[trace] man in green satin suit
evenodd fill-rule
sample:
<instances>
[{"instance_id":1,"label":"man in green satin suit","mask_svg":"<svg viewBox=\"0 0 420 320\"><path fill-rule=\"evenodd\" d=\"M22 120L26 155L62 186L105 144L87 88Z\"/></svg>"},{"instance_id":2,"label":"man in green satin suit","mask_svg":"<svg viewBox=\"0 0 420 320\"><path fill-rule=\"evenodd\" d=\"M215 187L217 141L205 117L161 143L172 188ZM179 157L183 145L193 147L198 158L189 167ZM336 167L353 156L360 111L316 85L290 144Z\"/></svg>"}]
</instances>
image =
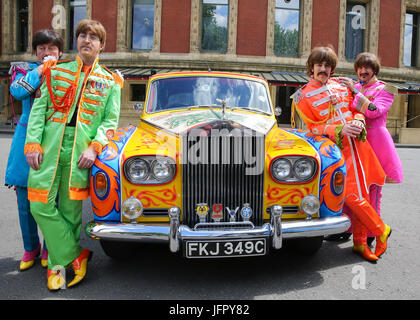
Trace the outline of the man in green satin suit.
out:
<instances>
[{"instance_id":1,"label":"man in green satin suit","mask_svg":"<svg viewBox=\"0 0 420 320\"><path fill-rule=\"evenodd\" d=\"M82 200L89 197L89 169L108 141L108 137L113 135L119 120L121 88L124 80L98 63L99 54L105 46L106 31L100 22L92 20L81 20L76 29L77 47L78 53L75 61L52 62L45 66L44 81L36 95L29 120L25 148L25 155L31 168L28 181L28 197L31 203L31 211L43 234L49 249L47 283L49 290L58 290L66 284L62 272L63 268L71 266L75 274L74 279L68 284L68 288L80 282L86 275L87 263L93 252L80 246L80 234L82 223ZM58 208L55 202L57 192L59 196Z\"/></svg>"}]
</instances>

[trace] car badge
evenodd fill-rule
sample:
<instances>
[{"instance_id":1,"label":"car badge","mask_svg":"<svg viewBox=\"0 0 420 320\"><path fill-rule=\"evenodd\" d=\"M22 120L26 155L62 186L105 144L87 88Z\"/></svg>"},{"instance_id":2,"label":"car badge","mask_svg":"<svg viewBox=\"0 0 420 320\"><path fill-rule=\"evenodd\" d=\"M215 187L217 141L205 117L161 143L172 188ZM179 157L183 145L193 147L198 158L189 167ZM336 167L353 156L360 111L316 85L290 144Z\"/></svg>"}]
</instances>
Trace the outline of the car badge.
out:
<instances>
[{"instance_id":1,"label":"car badge","mask_svg":"<svg viewBox=\"0 0 420 320\"><path fill-rule=\"evenodd\" d=\"M208 214L209 208L207 204L205 203L200 203L196 205L196 214L199 216L200 222L204 222L206 221L206 217Z\"/></svg>"},{"instance_id":2,"label":"car badge","mask_svg":"<svg viewBox=\"0 0 420 320\"><path fill-rule=\"evenodd\" d=\"M226 207L226 209L230 216L230 222L235 222L235 216L237 212L239 209L239 207L238 207L234 210L232 210L228 207Z\"/></svg>"},{"instance_id":3,"label":"car badge","mask_svg":"<svg viewBox=\"0 0 420 320\"><path fill-rule=\"evenodd\" d=\"M244 221L248 221L252 215L253 212L251 208L249 203L245 203L242 209L241 210L241 216L242 216Z\"/></svg>"},{"instance_id":4,"label":"car badge","mask_svg":"<svg viewBox=\"0 0 420 320\"><path fill-rule=\"evenodd\" d=\"M220 222L223 217L223 208L222 204L213 204L212 207L212 219L216 222Z\"/></svg>"}]
</instances>

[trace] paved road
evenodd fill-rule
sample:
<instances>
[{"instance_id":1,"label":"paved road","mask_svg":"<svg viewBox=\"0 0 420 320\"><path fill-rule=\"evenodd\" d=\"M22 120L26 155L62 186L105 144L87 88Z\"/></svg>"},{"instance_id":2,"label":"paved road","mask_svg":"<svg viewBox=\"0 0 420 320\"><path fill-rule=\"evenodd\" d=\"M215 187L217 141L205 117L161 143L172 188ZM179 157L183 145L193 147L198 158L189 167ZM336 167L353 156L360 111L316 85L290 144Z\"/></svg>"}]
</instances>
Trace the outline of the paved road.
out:
<instances>
[{"instance_id":1,"label":"paved road","mask_svg":"<svg viewBox=\"0 0 420 320\"><path fill-rule=\"evenodd\" d=\"M400 148L398 152L403 162L405 181L402 185L389 185L385 187L382 207L384 220L394 228L388 251L376 265L364 261L351 252L351 242L326 242L315 256L305 258L286 248L267 256L247 259L216 260L186 260L169 252L167 246L142 246L132 259L124 261L114 261L104 254L98 242L90 239L82 234L82 245L93 250L95 254L89 265L87 278L77 287L53 293L46 288L46 272L39 264L25 272L18 272L17 267L23 251L14 192L3 186L0 187L0 232L2 239L0 246L0 299L135 299L158 300L163 299L204 300L213 299L234 300L347 299L353 300L368 299L388 300L393 299L405 299L412 300L420 298L420 257L419 253L420 235L420 149ZM5 167L11 140L11 135L0 135L0 180L3 184ZM84 223L90 220L89 202L84 202Z\"/></svg>"}]
</instances>

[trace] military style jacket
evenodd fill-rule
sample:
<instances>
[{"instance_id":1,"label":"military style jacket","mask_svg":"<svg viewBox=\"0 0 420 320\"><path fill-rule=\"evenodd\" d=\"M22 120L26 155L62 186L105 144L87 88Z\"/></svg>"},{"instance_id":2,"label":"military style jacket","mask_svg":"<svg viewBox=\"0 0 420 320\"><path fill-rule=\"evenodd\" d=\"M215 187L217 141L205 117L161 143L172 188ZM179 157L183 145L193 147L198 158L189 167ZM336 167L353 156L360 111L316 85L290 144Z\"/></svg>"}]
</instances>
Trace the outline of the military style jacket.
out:
<instances>
[{"instance_id":1,"label":"military style jacket","mask_svg":"<svg viewBox=\"0 0 420 320\"><path fill-rule=\"evenodd\" d=\"M391 85L378 80L374 77L369 82L364 84L358 83L354 87L360 91L355 97L353 104L356 107L363 109L366 118L367 138L387 175L386 183L401 183L403 179L403 168L392 138L386 126L388 112L394 100L394 95L398 95L398 89ZM371 103L375 104L376 110L369 110L367 106ZM363 100L364 96L367 102Z\"/></svg>"},{"instance_id":2,"label":"military style jacket","mask_svg":"<svg viewBox=\"0 0 420 320\"><path fill-rule=\"evenodd\" d=\"M304 87L300 89L292 96L294 105L308 128L313 134L326 136L336 143L341 149L346 162L347 173L346 184L346 196L353 194L359 197L366 197L371 184L383 185L385 181L385 174L373 150L370 145L366 140L366 131L357 139L346 137L340 137L340 133L344 124L354 119L365 121L364 115L360 111L357 105L352 105L354 97L352 93L346 86L342 85L334 79L329 79L325 85L312 78Z\"/></svg>"},{"instance_id":3,"label":"military style jacket","mask_svg":"<svg viewBox=\"0 0 420 320\"><path fill-rule=\"evenodd\" d=\"M364 115L362 114L361 110L352 105L353 100L353 96L348 88L332 78L324 85L312 78L307 84L296 92L292 97L296 106L298 106L297 111L306 124L310 124L307 128L314 133L326 136L341 146L341 140L338 134L341 129L343 124L354 119L365 121Z\"/></svg>"},{"instance_id":4,"label":"military style jacket","mask_svg":"<svg viewBox=\"0 0 420 320\"><path fill-rule=\"evenodd\" d=\"M40 64L39 62L18 62L12 64L9 72L12 76L12 82L10 88L10 94L16 99L22 101L22 113L17 123L11 146L6 170L5 181L5 185L12 185L20 187L27 187L27 183L29 171L29 167L24 154L24 148L26 136L27 124L29 116L34 99L34 95L40 84L40 77L37 68Z\"/></svg>"},{"instance_id":5,"label":"military style jacket","mask_svg":"<svg viewBox=\"0 0 420 320\"><path fill-rule=\"evenodd\" d=\"M119 121L121 88L123 84L122 78L99 64L97 59L88 71L84 72L82 60L77 56L75 61L52 62L44 64L44 71L43 82L36 96L29 119L25 148L25 154L38 151L43 153L43 160L38 171L30 169L28 183L28 197L30 201L38 201L46 203L54 180L65 129L69 124L76 111L75 137L72 154L71 172L69 181L70 199L75 200L81 200L89 197L89 169L79 169L77 163L81 153L92 145L99 155L103 148L108 142L108 136L113 136Z\"/></svg>"}]
</instances>

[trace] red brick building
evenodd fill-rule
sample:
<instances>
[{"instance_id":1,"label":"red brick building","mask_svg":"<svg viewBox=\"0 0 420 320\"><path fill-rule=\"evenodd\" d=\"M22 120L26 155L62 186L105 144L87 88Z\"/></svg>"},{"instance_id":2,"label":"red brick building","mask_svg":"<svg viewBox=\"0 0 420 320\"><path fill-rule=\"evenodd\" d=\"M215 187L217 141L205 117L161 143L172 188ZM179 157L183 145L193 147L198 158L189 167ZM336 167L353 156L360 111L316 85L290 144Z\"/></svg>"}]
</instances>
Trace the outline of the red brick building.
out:
<instances>
[{"instance_id":1,"label":"red brick building","mask_svg":"<svg viewBox=\"0 0 420 320\"><path fill-rule=\"evenodd\" d=\"M146 82L152 70L159 72L184 69L224 70L249 73L263 76L269 83L274 104L283 108L282 124L288 125L290 117L290 93L306 82L305 63L311 49L318 45L331 44L336 50L340 61L336 74L354 76L353 63L355 56L362 51L373 52L380 57L382 65L380 78L396 85L400 91L388 116L388 128L398 143L420 143L420 43L419 38L420 0L195 0L89 0L81 1L59 0L0 0L0 123L12 123L12 113L8 96L8 78L7 71L11 61L33 61L30 45L33 32L46 28L52 28L62 33L66 43L64 59L74 58L73 30L78 20L85 17L99 20L107 29L107 39L105 51L101 56L102 63L123 73L126 79L122 97L121 126L133 121L132 104L144 101Z\"/></svg>"}]
</instances>

